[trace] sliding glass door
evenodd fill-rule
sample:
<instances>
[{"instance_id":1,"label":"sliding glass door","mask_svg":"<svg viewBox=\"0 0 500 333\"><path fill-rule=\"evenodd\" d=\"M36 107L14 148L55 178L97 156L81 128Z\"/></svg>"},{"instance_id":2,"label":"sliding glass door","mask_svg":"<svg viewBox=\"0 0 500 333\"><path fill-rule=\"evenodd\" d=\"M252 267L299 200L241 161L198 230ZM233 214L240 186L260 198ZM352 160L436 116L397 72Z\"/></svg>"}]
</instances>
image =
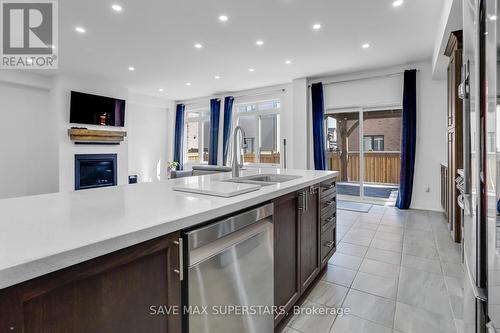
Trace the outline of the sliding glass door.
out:
<instances>
[{"instance_id":1,"label":"sliding glass door","mask_svg":"<svg viewBox=\"0 0 500 333\"><path fill-rule=\"evenodd\" d=\"M360 179L360 144L359 140L360 134L360 112L343 112L327 114L325 121L326 145L327 168L330 170L335 170L340 172L337 189L338 194L353 197L358 197L362 194Z\"/></svg>"},{"instance_id":2,"label":"sliding glass door","mask_svg":"<svg viewBox=\"0 0 500 333\"><path fill-rule=\"evenodd\" d=\"M325 117L326 148L327 164L328 170L335 170L341 172L338 181L338 193L340 197L345 199L374 201L395 202L399 184L400 164L401 128L401 110L365 110L361 108L350 112L340 111L328 112Z\"/></svg>"},{"instance_id":3,"label":"sliding glass door","mask_svg":"<svg viewBox=\"0 0 500 333\"><path fill-rule=\"evenodd\" d=\"M377 199L386 200L390 202L395 202L397 198L400 174L400 163L401 129L402 123L401 110L379 110L375 111L363 111L363 148L364 182L363 180L364 197L368 199Z\"/></svg>"}]
</instances>

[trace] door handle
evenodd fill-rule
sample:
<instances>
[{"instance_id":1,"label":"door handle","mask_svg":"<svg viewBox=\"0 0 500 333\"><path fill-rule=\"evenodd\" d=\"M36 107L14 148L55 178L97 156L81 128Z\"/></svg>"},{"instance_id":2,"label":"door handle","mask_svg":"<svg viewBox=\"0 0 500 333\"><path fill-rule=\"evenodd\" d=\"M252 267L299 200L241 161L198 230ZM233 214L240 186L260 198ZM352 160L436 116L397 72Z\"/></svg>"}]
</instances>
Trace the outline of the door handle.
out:
<instances>
[{"instance_id":1,"label":"door handle","mask_svg":"<svg viewBox=\"0 0 500 333\"><path fill-rule=\"evenodd\" d=\"M184 271L183 252L183 239L179 237L178 241L174 241L174 244L178 246L179 254L179 269L174 269L174 272L179 275L180 282L181 281L183 281L184 277Z\"/></svg>"},{"instance_id":2,"label":"door handle","mask_svg":"<svg viewBox=\"0 0 500 333\"><path fill-rule=\"evenodd\" d=\"M304 211L305 210L304 193L303 191L299 193L298 196L299 197L298 208L300 211Z\"/></svg>"},{"instance_id":3,"label":"door handle","mask_svg":"<svg viewBox=\"0 0 500 333\"><path fill-rule=\"evenodd\" d=\"M308 211L308 191L304 191L304 203L305 211Z\"/></svg>"}]
</instances>

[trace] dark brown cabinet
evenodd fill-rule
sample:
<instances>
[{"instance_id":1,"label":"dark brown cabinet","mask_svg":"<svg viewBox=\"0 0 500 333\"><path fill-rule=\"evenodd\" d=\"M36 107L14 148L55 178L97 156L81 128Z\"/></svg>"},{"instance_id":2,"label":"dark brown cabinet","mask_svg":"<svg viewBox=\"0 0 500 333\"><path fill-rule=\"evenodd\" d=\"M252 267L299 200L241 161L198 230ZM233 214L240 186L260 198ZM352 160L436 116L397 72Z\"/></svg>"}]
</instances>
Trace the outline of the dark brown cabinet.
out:
<instances>
[{"instance_id":1,"label":"dark brown cabinet","mask_svg":"<svg viewBox=\"0 0 500 333\"><path fill-rule=\"evenodd\" d=\"M289 311L299 298L300 294L299 267L299 227L298 194L294 192L274 200L274 284L274 295L275 305L285 307L286 311ZM284 316L283 314L275 317L275 324L279 323Z\"/></svg>"},{"instance_id":2,"label":"dark brown cabinet","mask_svg":"<svg viewBox=\"0 0 500 333\"><path fill-rule=\"evenodd\" d=\"M335 178L324 182L281 197L274 200L274 290L275 306L284 307L287 313L296 304L318 277L322 269L334 253L336 248L336 197ZM281 323L285 315L278 315L275 319L275 327Z\"/></svg>"},{"instance_id":3,"label":"dark brown cabinet","mask_svg":"<svg viewBox=\"0 0 500 333\"><path fill-rule=\"evenodd\" d=\"M445 55L449 57L449 62L447 75L448 93L447 129L448 133L448 152L447 163L448 167L447 188L447 214L449 226L453 239L458 243L461 239L461 216L457 198L460 194L456 187L455 180L457 178L459 169L463 168L463 104L458 95L458 91L461 80L462 56L463 52L462 41L462 31L456 31L451 33L445 52Z\"/></svg>"},{"instance_id":4,"label":"dark brown cabinet","mask_svg":"<svg viewBox=\"0 0 500 333\"><path fill-rule=\"evenodd\" d=\"M336 179L331 179L321 183L319 189L320 197L321 225L321 238L320 242L321 264L322 268L326 266L330 258L332 257L336 250L337 241L336 237L337 217Z\"/></svg>"},{"instance_id":5,"label":"dark brown cabinet","mask_svg":"<svg viewBox=\"0 0 500 333\"><path fill-rule=\"evenodd\" d=\"M179 233L175 233L134 246L34 279L0 291L0 332L22 332L26 333L37 332L57 333L120 332L168 332L177 333L181 332L181 316L160 314L159 307L181 306L181 282L176 271L179 267L179 249L178 245Z\"/></svg>"},{"instance_id":6,"label":"dark brown cabinet","mask_svg":"<svg viewBox=\"0 0 500 333\"><path fill-rule=\"evenodd\" d=\"M320 234L319 211L319 196L317 187L312 186L305 189L299 193L299 223L300 227L299 250L300 272L300 278L301 292L304 292L317 276L320 271L320 253L319 244Z\"/></svg>"}]
</instances>

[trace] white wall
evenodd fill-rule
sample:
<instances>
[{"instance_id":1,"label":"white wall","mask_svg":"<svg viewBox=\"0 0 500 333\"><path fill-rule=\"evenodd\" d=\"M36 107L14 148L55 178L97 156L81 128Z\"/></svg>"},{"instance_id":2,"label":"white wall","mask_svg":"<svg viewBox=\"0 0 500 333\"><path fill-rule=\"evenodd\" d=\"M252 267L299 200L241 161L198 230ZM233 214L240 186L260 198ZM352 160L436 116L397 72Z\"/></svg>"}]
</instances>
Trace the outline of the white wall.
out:
<instances>
[{"instance_id":1,"label":"white wall","mask_svg":"<svg viewBox=\"0 0 500 333\"><path fill-rule=\"evenodd\" d=\"M422 70L417 74L417 139L414 184L412 203L412 208L441 211L440 196L440 163L447 160L447 128L446 124L447 110L447 86L446 81L436 81L432 79L432 69L430 63L417 67ZM427 184L430 186L430 192L425 191Z\"/></svg>"},{"instance_id":2,"label":"white wall","mask_svg":"<svg viewBox=\"0 0 500 333\"><path fill-rule=\"evenodd\" d=\"M160 179L166 175L165 162L172 158L173 132L168 130L173 127L174 115L166 110L173 108L173 101L136 95L114 83L61 76L51 77L31 74L18 71L4 71L0 77L0 160L0 198L13 197L62 191L74 191L74 154L116 153L118 157L118 184L128 184L128 174L138 174L141 181L156 180L156 165L161 161ZM79 125L69 123L70 90L120 98L127 100L126 127L117 129L129 131L129 136L119 145L76 145L69 139L68 132L70 127ZM83 127L103 129L99 126L80 125Z\"/></svg>"},{"instance_id":3,"label":"white wall","mask_svg":"<svg viewBox=\"0 0 500 333\"><path fill-rule=\"evenodd\" d=\"M167 178L166 164L169 159L169 151L172 141L171 127L169 127L169 114L174 108L173 103L167 101L145 96L134 94L129 94L127 113L128 131L128 168L129 174L138 174L138 182L149 182L163 180Z\"/></svg>"},{"instance_id":4,"label":"white wall","mask_svg":"<svg viewBox=\"0 0 500 333\"><path fill-rule=\"evenodd\" d=\"M417 133L416 156L413 193L412 200L412 208L442 211L440 204L440 163L446 159L446 106L447 97L446 82L442 80L436 81L432 79L432 63L426 62L388 68L372 71L333 77L324 77L310 80L310 82L334 82L395 73L414 68L418 69L417 78ZM337 83L325 86L324 90L325 102L325 109L388 106L402 105L403 76L392 76L383 78L359 80L343 83ZM427 184L430 188L430 192L426 192Z\"/></svg>"},{"instance_id":5,"label":"white wall","mask_svg":"<svg viewBox=\"0 0 500 333\"><path fill-rule=\"evenodd\" d=\"M58 76L54 80L54 84L52 90L52 104L58 115L59 167L59 184L61 192L74 190L75 173L75 154L117 154L118 185L128 184L128 137L119 145L77 145L71 141L68 135L68 129L73 126L80 126L77 124L70 124L69 120L70 110L70 92L73 90L88 93L112 97L126 100L128 96L128 89L120 87L113 83L97 82L93 80L86 80L69 77ZM91 129L102 129L102 126L79 125ZM128 126L128 116L126 111L125 125ZM117 130L127 130L127 127L123 128L117 128ZM110 127L105 129L112 130Z\"/></svg>"},{"instance_id":6,"label":"white wall","mask_svg":"<svg viewBox=\"0 0 500 333\"><path fill-rule=\"evenodd\" d=\"M15 75L10 77L11 81L7 82L5 75L0 82L0 198L4 198L31 195L54 192L58 192L58 154L57 143L55 134L57 126L54 115L50 106L50 79L35 75Z\"/></svg>"},{"instance_id":7,"label":"white wall","mask_svg":"<svg viewBox=\"0 0 500 333\"><path fill-rule=\"evenodd\" d=\"M303 78L304 79L297 79L292 82L292 116L293 140L290 146L292 161L290 168L305 169L309 168L309 150L308 146L309 140L309 130L308 101L308 84L307 79Z\"/></svg>"}]
</instances>

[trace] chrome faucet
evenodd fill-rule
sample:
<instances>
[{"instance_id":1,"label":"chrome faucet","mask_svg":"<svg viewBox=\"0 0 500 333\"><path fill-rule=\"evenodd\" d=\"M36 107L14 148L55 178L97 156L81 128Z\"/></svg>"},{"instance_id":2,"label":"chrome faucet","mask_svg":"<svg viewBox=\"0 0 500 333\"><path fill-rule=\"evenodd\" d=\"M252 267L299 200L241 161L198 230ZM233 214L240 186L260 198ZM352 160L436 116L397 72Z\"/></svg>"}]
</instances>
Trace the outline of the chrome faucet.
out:
<instances>
[{"instance_id":1,"label":"chrome faucet","mask_svg":"<svg viewBox=\"0 0 500 333\"><path fill-rule=\"evenodd\" d=\"M242 127L240 126L236 126L233 132L233 148L232 169L232 178L236 178L240 176L240 169L242 164L243 166L243 156L241 159L241 166L238 162L238 155L240 155L241 149L243 149L246 147L245 140L245 133ZM238 147L238 131L240 131L242 135L243 143L242 147Z\"/></svg>"}]
</instances>

